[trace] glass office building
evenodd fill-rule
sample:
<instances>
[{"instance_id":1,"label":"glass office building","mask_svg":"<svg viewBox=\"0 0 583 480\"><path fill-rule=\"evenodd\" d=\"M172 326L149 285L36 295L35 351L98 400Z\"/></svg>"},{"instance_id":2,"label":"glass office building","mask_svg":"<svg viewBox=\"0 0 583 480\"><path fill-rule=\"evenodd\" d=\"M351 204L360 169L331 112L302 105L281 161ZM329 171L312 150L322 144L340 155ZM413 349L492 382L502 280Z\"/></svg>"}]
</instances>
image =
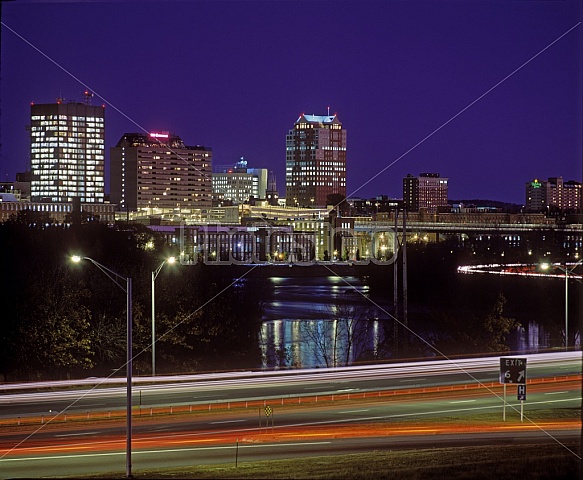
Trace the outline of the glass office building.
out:
<instances>
[{"instance_id":1,"label":"glass office building","mask_svg":"<svg viewBox=\"0 0 583 480\"><path fill-rule=\"evenodd\" d=\"M77 198L83 203L104 203L104 160L105 139L104 118L105 110L104 106L94 106L83 103L58 101L53 104L31 104L30 139L30 156L32 177L31 184L31 200L39 202L70 202Z\"/></svg>"}]
</instances>

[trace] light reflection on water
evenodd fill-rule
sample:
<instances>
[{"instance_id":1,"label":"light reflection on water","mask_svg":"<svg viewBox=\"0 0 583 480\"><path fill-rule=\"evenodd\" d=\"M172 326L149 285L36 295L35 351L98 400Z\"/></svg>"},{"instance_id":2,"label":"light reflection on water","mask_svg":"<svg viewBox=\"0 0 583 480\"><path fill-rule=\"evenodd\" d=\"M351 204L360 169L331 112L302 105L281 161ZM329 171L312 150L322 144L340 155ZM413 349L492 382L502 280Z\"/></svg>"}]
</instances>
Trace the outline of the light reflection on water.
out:
<instances>
[{"instance_id":1,"label":"light reflection on water","mask_svg":"<svg viewBox=\"0 0 583 480\"><path fill-rule=\"evenodd\" d=\"M273 299L265 305L260 332L259 342L262 354L262 368L267 369L290 368L311 368L352 364L365 350L373 359L379 350L379 346L385 339L385 327L390 319L388 314L370 304L371 310L368 318L374 319L366 325L367 330L356 336L361 344L351 346L347 353L348 340L346 335L336 335L335 345L332 338L335 332L333 310L336 298L361 298L369 292L369 287L361 279L353 277L344 279L337 277L306 278L272 278ZM528 321L509 335L508 342L511 351L524 352L534 352L550 347L550 335L535 321ZM325 341L328 352L328 363L322 355L323 346L317 346L307 332L320 331L320 340ZM384 299L384 305L390 313L390 307L385 306L391 299ZM579 338L575 338L575 344L579 345Z\"/></svg>"},{"instance_id":2,"label":"light reflection on water","mask_svg":"<svg viewBox=\"0 0 583 480\"><path fill-rule=\"evenodd\" d=\"M337 296L352 294L356 296L360 294L367 295L370 287L360 279L355 277L314 277L288 278L274 277L269 280L272 284L273 294L271 302L264 307L263 321L278 320L284 318L299 318L314 319L329 311ZM295 312L292 316L291 312Z\"/></svg>"},{"instance_id":3,"label":"light reflection on water","mask_svg":"<svg viewBox=\"0 0 583 480\"><path fill-rule=\"evenodd\" d=\"M373 320L364 326L364 322L357 325L358 332L346 333L349 322L338 321L333 313L339 298L352 304L361 306L354 307L356 313L372 306L364 297L369 291L368 285L356 277L282 278L271 278L273 293L272 301L265 305L260 334L260 345L262 352L263 368L310 368L351 364L364 352L375 353L382 338L381 320ZM372 316L386 318L386 314L379 312L372 312Z\"/></svg>"},{"instance_id":4,"label":"light reflection on water","mask_svg":"<svg viewBox=\"0 0 583 480\"><path fill-rule=\"evenodd\" d=\"M368 352L372 355L376 353L381 337L380 320L370 321L369 330L363 333L366 337L359 338L348 347L349 343L346 335L340 334L335 345L333 333L337 326L336 321L328 319L309 320L305 319L281 319L263 322L260 333L263 363L262 367L266 369L331 367L349 365L358 359L359 353ZM324 341L328 344L327 361L323 354L320 346L310 339L306 329L318 330L323 337L327 337Z\"/></svg>"}]
</instances>

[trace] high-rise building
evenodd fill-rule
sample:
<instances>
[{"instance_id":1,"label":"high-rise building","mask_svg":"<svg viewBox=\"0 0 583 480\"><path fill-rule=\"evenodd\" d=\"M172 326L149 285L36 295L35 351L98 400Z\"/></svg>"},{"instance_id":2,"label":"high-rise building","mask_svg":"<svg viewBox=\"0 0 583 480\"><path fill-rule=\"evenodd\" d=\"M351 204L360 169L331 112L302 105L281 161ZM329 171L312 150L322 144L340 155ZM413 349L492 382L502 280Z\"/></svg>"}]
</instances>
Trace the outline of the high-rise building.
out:
<instances>
[{"instance_id":1,"label":"high-rise building","mask_svg":"<svg viewBox=\"0 0 583 480\"><path fill-rule=\"evenodd\" d=\"M581 211L582 199L582 183L572 180L570 180L563 183L562 200L562 210L566 212L577 212Z\"/></svg>"},{"instance_id":2,"label":"high-rise building","mask_svg":"<svg viewBox=\"0 0 583 480\"><path fill-rule=\"evenodd\" d=\"M582 198L582 183L572 180L564 182L562 177L550 177L547 181L536 179L530 182L526 182L526 203L525 207L527 211L534 212L556 213L560 212L569 213L579 212L581 210Z\"/></svg>"},{"instance_id":3,"label":"high-rise building","mask_svg":"<svg viewBox=\"0 0 583 480\"><path fill-rule=\"evenodd\" d=\"M441 177L439 173L421 173L418 177L408 174L403 180L403 202L404 206L408 211L415 212L424 209L431 213L436 213L439 207L448 205L448 178Z\"/></svg>"},{"instance_id":4,"label":"high-rise building","mask_svg":"<svg viewBox=\"0 0 583 480\"><path fill-rule=\"evenodd\" d=\"M227 201L237 204L247 203L254 199L266 199L266 194L268 173L267 169L256 168L252 169L247 167L247 161L242 157L234 166L228 167L223 167L218 171L213 172L212 176L213 194L218 201Z\"/></svg>"},{"instance_id":5,"label":"high-rise building","mask_svg":"<svg viewBox=\"0 0 583 480\"><path fill-rule=\"evenodd\" d=\"M406 210L411 212L415 212L419 210L419 198L418 177L413 176L412 174L408 174L403 180L403 205Z\"/></svg>"},{"instance_id":6,"label":"high-rise building","mask_svg":"<svg viewBox=\"0 0 583 480\"><path fill-rule=\"evenodd\" d=\"M288 133L286 139L286 202L287 206L312 207L319 207L326 206L329 195L336 194L346 197L346 132L336 114L331 116L306 115L302 113Z\"/></svg>"},{"instance_id":7,"label":"high-rise building","mask_svg":"<svg viewBox=\"0 0 583 480\"><path fill-rule=\"evenodd\" d=\"M159 213L185 212L189 210L208 208L212 206L212 149L202 146L186 146L180 137L166 132L153 132L149 134L141 133L125 133L115 147L111 147L110 156L111 167L110 172L110 196L112 203L117 203L121 211L131 211L144 210Z\"/></svg>"},{"instance_id":8,"label":"high-rise building","mask_svg":"<svg viewBox=\"0 0 583 480\"><path fill-rule=\"evenodd\" d=\"M104 121L105 111L104 106L92 106L87 103L67 102L59 100L53 104L31 104L30 139L30 157L32 177L31 182L31 200L37 202L70 202L76 199L83 203L104 203L104 162L105 136ZM91 95L86 93L88 100Z\"/></svg>"},{"instance_id":9,"label":"high-rise building","mask_svg":"<svg viewBox=\"0 0 583 480\"><path fill-rule=\"evenodd\" d=\"M547 202L546 183L539 180L535 178L533 181L526 183L526 202L525 207L527 211L534 212L541 212L545 211Z\"/></svg>"}]
</instances>

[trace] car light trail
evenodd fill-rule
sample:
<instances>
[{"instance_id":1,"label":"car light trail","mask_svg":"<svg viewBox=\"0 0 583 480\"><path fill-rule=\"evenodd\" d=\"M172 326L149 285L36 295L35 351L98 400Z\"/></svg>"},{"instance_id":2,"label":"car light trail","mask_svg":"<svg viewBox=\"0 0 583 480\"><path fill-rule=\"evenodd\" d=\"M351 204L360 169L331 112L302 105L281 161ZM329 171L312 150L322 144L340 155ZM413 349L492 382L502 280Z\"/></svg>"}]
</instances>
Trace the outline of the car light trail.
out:
<instances>
[{"instance_id":1,"label":"car light trail","mask_svg":"<svg viewBox=\"0 0 583 480\"><path fill-rule=\"evenodd\" d=\"M287 440L299 437L306 438L320 438L326 436L332 438L382 437L397 435L418 435L430 432L434 434L447 434L474 433L478 430L482 433L506 431L529 431L538 430L542 427L546 430L579 430L581 421L575 420L540 422L536 425L529 423L506 425L502 424L477 426L466 422L452 423L442 423L436 422L429 426L424 422L401 425L352 423L348 425L300 427L296 426L249 430L243 438L240 432L213 434L200 438L198 433L149 437L151 436L135 436L134 443L137 454L141 449L156 448L159 454L171 447L193 445L210 446L219 444L232 446L236 441L257 444L264 444L271 441L285 442ZM68 452L85 452L122 454L125 447L125 438L119 435L119 438L104 442L93 442L22 448L17 454L2 460L1 464L7 460L22 457L32 459L31 454L44 455L38 459L47 459L46 455Z\"/></svg>"}]
</instances>

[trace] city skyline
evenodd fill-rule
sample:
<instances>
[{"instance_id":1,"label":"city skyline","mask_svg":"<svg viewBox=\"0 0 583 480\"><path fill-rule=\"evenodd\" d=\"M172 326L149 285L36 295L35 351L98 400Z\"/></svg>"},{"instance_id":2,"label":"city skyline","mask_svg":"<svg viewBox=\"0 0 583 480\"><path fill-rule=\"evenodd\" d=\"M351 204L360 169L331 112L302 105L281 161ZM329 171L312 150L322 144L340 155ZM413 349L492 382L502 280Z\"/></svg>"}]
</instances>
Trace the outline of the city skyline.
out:
<instances>
[{"instance_id":1,"label":"city skyline","mask_svg":"<svg viewBox=\"0 0 583 480\"><path fill-rule=\"evenodd\" d=\"M441 2L261 2L140 2L43 2L26 0L2 4L2 37L0 171L3 180L13 180L15 173L26 169L29 160L28 115L30 102L49 103L62 96L71 101L81 101L86 87L95 93L93 105L106 104L106 192L109 192L109 150L125 132L167 130L181 136L187 144L203 144L213 149L213 161L219 164L235 163L243 155L252 166L275 171L281 195L285 180L285 133L301 113L320 115L337 113L347 132L347 195L366 198L382 194L400 198L404 176L434 171L450 179L450 199L484 198L524 204L524 183L534 178L560 177L581 182L581 7L579 2Z\"/></svg>"}]
</instances>

